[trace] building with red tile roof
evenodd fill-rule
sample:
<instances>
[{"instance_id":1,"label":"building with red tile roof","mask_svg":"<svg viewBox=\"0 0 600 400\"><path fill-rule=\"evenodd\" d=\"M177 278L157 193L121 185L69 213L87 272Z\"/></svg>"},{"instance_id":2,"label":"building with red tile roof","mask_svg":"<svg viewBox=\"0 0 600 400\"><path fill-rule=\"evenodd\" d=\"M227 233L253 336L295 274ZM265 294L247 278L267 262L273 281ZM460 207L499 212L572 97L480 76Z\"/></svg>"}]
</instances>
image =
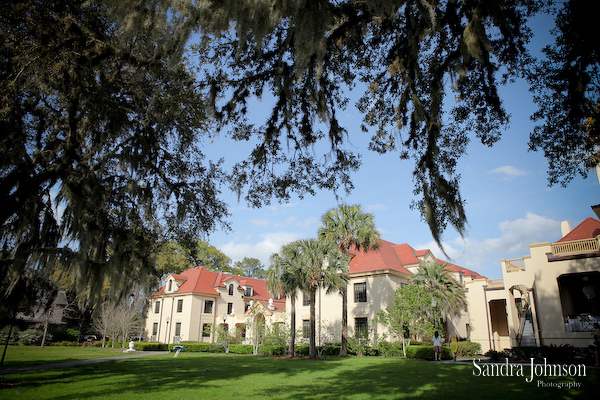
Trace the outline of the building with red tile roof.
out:
<instances>
[{"instance_id":1,"label":"building with red tile roof","mask_svg":"<svg viewBox=\"0 0 600 400\"><path fill-rule=\"evenodd\" d=\"M210 342L214 340L212 327L226 325L232 334L240 335L240 340L245 340L245 327L248 321L257 312L249 312L259 309L267 324L283 324L285 320L285 298L272 298L267 289L267 282L264 280L210 271L203 267L195 267L178 274L168 274L165 279L165 284L151 296L146 322L146 329L150 340L165 343L184 341Z\"/></svg>"},{"instance_id":2,"label":"building with red tile roof","mask_svg":"<svg viewBox=\"0 0 600 400\"><path fill-rule=\"evenodd\" d=\"M522 346L535 346L546 345L586 347L592 344L593 322L600 322L600 220L588 218L571 230L567 221L562 222L563 237L554 243L548 242L529 244L529 254L519 259L501 260L503 279L477 279L466 284L471 328L471 340L481 344L483 352Z\"/></svg>"},{"instance_id":3,"label":"building with red tile roof","mask_svg":"<svg viewBox=\"0 0 600 400\"><path fill-rule=\"evenodd\" d=\"M380 335L387 334L387 326L374 321L378 311L392 305L396 289L408 283L410 276L418 271L423 262L432 262L445 265L451 276L460 283L486 278L476 272L436 258L429 249L416 250L406 243L397 244L382 239L378 248L367 251L352 248L350 252L348 296L348 321L349 335L367 326ZM338 293L327 293L323 289L317 296L316 312L317 324L317 346L330 342L339 342L341 323L342 300ZM300 294L296 301L297 309L296 326L303 327L303 331L308 331L309 315L309 299L304 294ZM464 315L449 319L449 329L462 337L468 337L468 315Z\"/></svg>"}]
</instances>

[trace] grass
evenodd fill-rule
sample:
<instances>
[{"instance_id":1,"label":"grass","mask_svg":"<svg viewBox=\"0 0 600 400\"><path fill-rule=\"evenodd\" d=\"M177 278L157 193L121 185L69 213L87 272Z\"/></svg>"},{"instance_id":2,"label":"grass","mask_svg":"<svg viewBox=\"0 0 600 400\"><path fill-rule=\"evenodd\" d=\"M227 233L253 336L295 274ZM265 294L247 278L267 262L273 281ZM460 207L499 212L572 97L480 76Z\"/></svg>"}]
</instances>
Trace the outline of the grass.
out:
<instances>
[{"instance_id":1,"label":"grass","mask_svg":"<svg viewBox=\"0 0 600 400\"><path fill-rule=\"evenodd\" d=\"M31 399L133 399L161 398L170 399L216 399L233 398L256 399L448 399L456 400L486 397L486 400L515 398L534 399L550 397L557 399L595 399L600 386L600 369L587 369L587 377L565 378L543 378L544 382L581 382L581 389L558 389L554 387L538 387L537 380L527 384L524 377L493 377L473 376L474 366L376 357L335 357L312 360L302 358L290 359L236 355L192 353L182 353L178 359L171 354L158 355L127 360L109 361L97 364L43 371L35 371L2 377L4 389L0 389L0 398ZM525 376L530 372L525 367Z\"/></svg>"},{"instance_id":2,"label":"grass","mask_svg":"<svg viewBox=\"0 0 600 400\"><path fill-rule=\"evenodd\" d=\"M10 346L7 350L4 365L0 369L7 369L16 368L34 365L54 363L108 357L123 355L122 348L117 348L113 349L109 348L85 347L80 346L76 347L47 346L43 349L37 346ZM4 346L0 346L0 351L4 351Z\"/></svg>"}]
</instances>

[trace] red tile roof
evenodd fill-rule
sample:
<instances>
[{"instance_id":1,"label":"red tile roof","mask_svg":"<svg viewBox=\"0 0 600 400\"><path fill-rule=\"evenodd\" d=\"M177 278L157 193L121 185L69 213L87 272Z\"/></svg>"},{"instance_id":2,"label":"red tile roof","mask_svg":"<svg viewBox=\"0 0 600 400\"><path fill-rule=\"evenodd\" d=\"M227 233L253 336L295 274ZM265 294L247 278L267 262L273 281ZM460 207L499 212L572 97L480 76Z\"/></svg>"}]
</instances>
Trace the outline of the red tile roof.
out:
<instances>
[{"instance_id":1,"label":"red tile roof","mask_svg":"<svg viewBox=\"0 0 600 400\"><path fill-rule=\"evenodd\" d=\"M364 250L358 251L353 247L351 254L352 258L350 262L350 274L354 273L371 272L388 269L411 275L411 272L406 268L420 264L422 260L418 257L423 257L430 251L429 249L415 250L409 245L405 243L397 245L381 239L379 248L365 252ZM456 272L461 272L466 276L470 276L474 279L483 277L476 272L453 264L442 260L435 260L440 264L447 264L447 269Z\"/></svg>"},{"instance_id":2,"label":"red tile roof","mask_svg":"<svg viewBox=\"0 0 600 400\"><path fill-rule=\"evenodd\" d=\"M197 267L186 270L180 274L168 274L177 280L184 282L176 293L181 294L188 293L209 295L214 296L218 295L216 287L225 287L225 282L232 278L236 280L241 285L253 287L253 295L249 299L266 301L266 305L271 296L267 289L267 282L264 280L252 278L237 276L220 272L216 272L210 271L203 267ZM279 300L274 299L273 303L278 308L285 309L285 299ZM152 294L154 296L165 294L165 285L156 292Z\"/></svg>"},{"instance_id":3,"label":"red tile roof","mask_svg":"<svg viewBox=\"0 0 600 400\"><path fill-rule=\"evenodd\" d=\"M446 269L447 269L453 272L462 272L464 277L465 276L471 276L473 280L474 279L483 278L487 279L487 278L474 271L458 266L442 260L436 260L436 263L441 264L446 264Z\"/></svg>"},{"instance_id":4,"label":"red tile roof","mask_svg":"<svg viewBox=\"0 0 600 400\"><path fill-rule=\"evenodd\" d=\"M589 217L581 223L570 232L558 241L559 242L573 241L577 240L594 238L600 235L600 221L597 220L591 217Z\"/></svg>"},{"instance_id":5,"label":"red tile roof","mask_svg":"<svg viewBox=\"0 0 600 400\"><path fill-rule=\"evenodd\" d=\"M366 252L363 250L358 251L354 247L351 252L356 255L350 260L350 273L370 272L375 271L388 269L395 270L402 273L411 274L402 264L394 248L394 244L381 239L379 248Z\"/></svg>"}]
</instances>

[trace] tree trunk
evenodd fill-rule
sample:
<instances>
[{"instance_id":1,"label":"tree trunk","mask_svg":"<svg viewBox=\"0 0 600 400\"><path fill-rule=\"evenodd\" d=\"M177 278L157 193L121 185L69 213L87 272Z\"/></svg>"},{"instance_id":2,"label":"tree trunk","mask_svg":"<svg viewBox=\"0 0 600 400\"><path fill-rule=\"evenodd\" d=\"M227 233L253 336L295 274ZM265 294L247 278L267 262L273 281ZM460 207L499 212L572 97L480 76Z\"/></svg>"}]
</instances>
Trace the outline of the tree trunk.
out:
<instances>
[{"instance_id":1,"label":"tree trunk","mask_svg":"<svg viewBox=\"0 0 600 400\"><path fill-rule=\"evenodd\" d=\"M310 331L309 354L309 358L313 359L316 358L316 314L315 310L316 294L316 289L312 288L310 290Z\"/></svg>"},{"instance_id":2,"label":"tree trunk","mask_svg":"<svg viewBox=\"0 0 600 400\"><path fill-rule=\"evenodd\" d=\"M4 365L5 356L7 351L7 348L9 344L12 333L13 326L12 321L11 321L7 338L5 344L1 360L0 361L0 366Z\"/></svg>"},{"instance_id":3,"label":"tree trunk","mask_svg":"<svg viewBox=\"0 0 600 400\"><path fill-rule=\"evenodd\" d=\"M290 336L290 341L288 351L288 355L293 358L295 354L295 347L296 325L296 311L295 307L296 295L294 294L290 296L291 304L291 313Z\"/></svg>"},{"instance_id":4,"label":"tree trunk","mask_svg":"<svg viewBox=\"0 0 600 400\"><path fill-rule=\"evenodd\" d=\"M347 293L347 289L341 290L342 300L342 334L340 352L340 356L344 356L347 355L347 348L348 326L348 314Z\"/></svg>"}]
</instances>

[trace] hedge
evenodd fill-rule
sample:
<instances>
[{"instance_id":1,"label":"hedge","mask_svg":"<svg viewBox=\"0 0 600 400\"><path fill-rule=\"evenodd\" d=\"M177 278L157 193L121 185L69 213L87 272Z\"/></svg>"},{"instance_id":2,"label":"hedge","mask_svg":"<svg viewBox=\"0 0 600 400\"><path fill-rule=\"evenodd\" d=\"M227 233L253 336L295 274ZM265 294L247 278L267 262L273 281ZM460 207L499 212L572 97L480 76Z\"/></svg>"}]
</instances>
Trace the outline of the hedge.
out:
<instances>
[{"instance_id":1,"label":"hedge","mask_svg":"<svg viewBox=\"0 0 600 400\"><path fill-rule=\"evenodd\" d=\"M410 345L406 347L406 358L426 359L424 360L433 359L434 354L433 346L421 345ZM452 355L448 347L443 347L442 355L442 359L452 359Z\"/></svg>"},{"instance_id":2,"label":"hedge","mask_svg":"<svg viewBox=\"0 0 600 400\"><path fill-rule=\"evenodd\" d=\"M162 343L142 342L136 342L134 346L134 349L140 351L153 351L168 350L168 349L167 345Z\"/></svg>"}]
</instances>

